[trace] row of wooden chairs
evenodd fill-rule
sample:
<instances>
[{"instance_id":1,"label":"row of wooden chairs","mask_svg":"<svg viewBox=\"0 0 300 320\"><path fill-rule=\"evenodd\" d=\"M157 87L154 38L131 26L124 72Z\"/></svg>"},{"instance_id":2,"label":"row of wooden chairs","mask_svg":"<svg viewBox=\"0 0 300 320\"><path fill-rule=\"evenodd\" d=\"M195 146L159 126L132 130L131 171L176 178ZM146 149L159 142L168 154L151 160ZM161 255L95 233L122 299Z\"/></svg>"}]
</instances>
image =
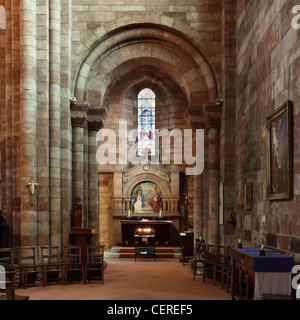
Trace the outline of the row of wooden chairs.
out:
<instances>
[{"instance_id":1,"label":"row of wooden chairs","mask_svg":"<svg viewBox=\"0 0 300 320\"><path fill-rule=\"evenodd\" d=\"M194 264L194 279L195 281L196 272L198 263L201 263L203 272L203 282L205 282L207 278L211 278L214 285L216 285L219 280L223 289L226 286L227 293L232 292L232 266L231 251L231 247L227 246L206 244L201 244L206 248L202 251L204 252L200 259L196 257ZM199 243L197 247L202 246Z\"/></svg>"},{"instance_id":2,"label":"row of wooden chairs","mask_svg":"<svg viewBox=\"0 0 300 320\"><path fill-rule=\"evenodd\" d=\"M80 246L71 245L63 247L63 260L61 260L59 254L60 250L60 246L44 246L40 247L41 253L41 263L36 263L36 247L21 247L17 248L17 262L15 265L14 261L13 248L0 248L0 265L4 266L6 271L17 272L19 277L19 284L25 289L29 283L34 285L38 274L41 273L43 286L46 286L50 282L62 282L65 286L69 281L82 280L84 284L92 280L101 280L102 284L104 284L104 246L98 245L86 245L85 260L82 259L82 252L83 248Z\"/></svg>"}]
</instances>

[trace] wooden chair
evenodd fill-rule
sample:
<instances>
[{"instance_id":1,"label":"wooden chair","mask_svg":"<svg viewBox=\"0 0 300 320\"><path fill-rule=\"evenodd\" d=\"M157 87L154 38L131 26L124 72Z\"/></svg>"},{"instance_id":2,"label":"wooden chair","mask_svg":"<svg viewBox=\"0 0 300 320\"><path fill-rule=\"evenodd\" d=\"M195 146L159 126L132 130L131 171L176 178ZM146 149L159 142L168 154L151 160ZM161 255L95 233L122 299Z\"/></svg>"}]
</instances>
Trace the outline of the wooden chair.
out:
<instances>
[{"instance_id":1,"label":"wooden chair","mask_svg":"<svg viewBox=\"0 0 300 320\"><path fill-rule=\"evenodd\" d=\"M1 265L8 271L14 271L16 267L14 264L13 252L13 248L0 248L0 265Z\"/></svg>"},{"instance_id":2,"label":"wooden chair","mask_svg":"<svg viewBox=\"0 0 300 320\"><path fill-rule=\"evenodd\" d=\"M213 278L214 274L214 266L217 261L217 253L218 247L215 245L208 244L206 250L206 259L203 263L203 282L205 282L205 279L208 278Z\"/></svg>"},{"instance_id":3,"label":"wooden chair","mask_svg":"<svg viewBox=\"0 0 300 320\"><path fill-rule=\"evenodd\" d=\"M19 247L18 250L18 259L20 274L20 285L22 285L24 289L26 289L28 284L36 285L35 284L35 282L37 278L38 273L38 268L42 267L36 263L36 248L34 247Z\"/></svg>"},{"instance_id":4,"label":"wooden chair","mask_svg":"<svg viewBox=\"0 0 300 320\"><path fill-rule=\"evenodd\" d=\"M46 286L48 282L59 282L61 280L64 285L64 263L59 261L59 246L45 246L41 248L42 272L42 276L43 284L44 288Z\"/></svg>"},{"instance_id":5,"label":"wooden chair","mask_svg":"<svg viewBox=\"0 0 300 320\"><path fill-rule=\"evenodd\" d=\"M213 277L213 284L216 285L217 281L218 275L220 276L220 280L222 284L222 281L224 276L223 271L224 269L222 268L226 267L231 264L231 252L230 247L226 246L218 246L217 259L216 263L214 264Z\"/></svg>"},{"instance_id":6,"label":"wooden chair","mask_svg":"<svg viewBox=\"0 0 300 320\"><path fill-rule=\"evenodd\" d=\"M15 295L15 272L13 271L9 271L5 272L5 276L0 270L0 279L5 279L4 281L0 281L1 287L4 285L5 289L1 289L0 292L4 292L6 294L0 295L0 300L27 300L30 298L27 296L21 296Z\"/></svg>"},{"instance_id":7,"label":"wooden chair","mask_svg":"<svg viewBox=\"0 0 300 320\"><path fill-rule=\"evenodd\" d=\"M226 266L223 266L222 269L222 279L221 281L222 289L224 289L224 280L226 277L226 289L227 293L232 293L232 289L233 285L232 276L233 270L232 263L231 263Z\"/></svg>"},{"instance_id":8,"label":"wooden chair","mask_svg":"<svg viewBox=\"0 0 300 320\"><path fill-rule=\"evenodd\" d=\"M84 281L85 274L84 271L84 263L82 262L81 251L81 246L75 246L69 245L71 246L65 246L64 249L64 263L65 271L64 269L65 280L65 284L67 284L69 280L70 281L80 281L81 279Z\"/></svg>"},{"instance_id":9,"label":"wooden chair","mask_svg":"<svg viewBox=\"0 0 300 320\"><path fill-rule=\"evenodd\" d=\"M87 245L87 260L85 264L85 271L84 284L86 284L86 281L95 280L101 280L103 285L104 283L104 248L106 247L99 245Z\"/></svg>"}]
</instances>

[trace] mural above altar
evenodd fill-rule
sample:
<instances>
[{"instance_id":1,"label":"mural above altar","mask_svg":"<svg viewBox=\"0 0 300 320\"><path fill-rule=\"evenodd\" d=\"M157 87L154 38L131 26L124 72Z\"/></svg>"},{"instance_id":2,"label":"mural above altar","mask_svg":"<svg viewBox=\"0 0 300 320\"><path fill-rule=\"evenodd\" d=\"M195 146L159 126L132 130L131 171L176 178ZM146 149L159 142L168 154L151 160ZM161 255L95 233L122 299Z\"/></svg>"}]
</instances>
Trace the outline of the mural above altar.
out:
<instances>
[{"instance_id":1,"label":"mural above altar","mask_svg":"<svg viewBox=\"0 0 300 320\"><path fill-rule=\"evenodd\" d=\"M179 214L178 206L179 198L179 171L173 170L168 170L160 166L159 166L149 163L138 165L128 170L118 171L114 172L114 193L113 197L114 203L114 216L149 217L147 216L158 217L162 215L167 216L178 216Z\"/></svg>"},{"instance_id":2,"label":"mural above altar","mask_svg":"<svg viewBox=\"0 0 300 320\"><path fill-rule=\"evenodd\" d=\"M149 182L141 182L136 185L132 191L131 198L131 211L134 213L157 213L157 214L161 213L162 207L162 193L159 187L155 183Z\"/></svg>"}]
</instances>

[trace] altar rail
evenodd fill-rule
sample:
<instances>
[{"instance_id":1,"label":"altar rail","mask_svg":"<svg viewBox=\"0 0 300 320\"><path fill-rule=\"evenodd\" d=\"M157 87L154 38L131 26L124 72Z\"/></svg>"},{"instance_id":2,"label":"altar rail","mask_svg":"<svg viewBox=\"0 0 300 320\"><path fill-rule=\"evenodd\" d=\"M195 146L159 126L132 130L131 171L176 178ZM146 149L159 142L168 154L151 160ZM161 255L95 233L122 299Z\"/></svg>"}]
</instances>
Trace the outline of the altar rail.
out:
<instances>
[{"instance_id":1,"label":"altar rail","mask_svg":"<svg viewBox=\"0 0 300 320\"><path fill-rule=\"evenodd\" d=\"M131 211L132 205L131 198L127 198L115 197L113 198L114 202L114 211L117 212L123 212L127 213L130 209ZM180 198L176 197L168 197L163 199L162 200L162 210L164 213L173 212L179 211L178 203Z\"/></svg>"}]
</instances>

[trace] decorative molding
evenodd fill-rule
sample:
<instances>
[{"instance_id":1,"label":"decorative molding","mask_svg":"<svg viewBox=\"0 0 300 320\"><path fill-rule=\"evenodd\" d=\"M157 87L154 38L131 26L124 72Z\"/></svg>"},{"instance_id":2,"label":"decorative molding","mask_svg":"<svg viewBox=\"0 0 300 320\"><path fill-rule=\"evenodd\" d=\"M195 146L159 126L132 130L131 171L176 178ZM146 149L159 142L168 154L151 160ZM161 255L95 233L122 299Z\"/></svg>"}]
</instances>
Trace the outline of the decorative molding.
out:
<instances>
[{"instance_id":1,"label":"decorative molding","mask_svg":"<svg viewBox=\"0 0 300 320\"><path fill-rule=\"evenodd\" d=\"M73 117L71 118L72 126L73 127L80 127L85 128L86 126L86 124L87 122L85 117Z\"/></svg>"},{"instance_id":2,"label":"decorative molding","mask_svg":"<svg viewBox=\"0 0 300 320\"><path fill-rule=\"evenodd\" d=\"M103 121L88 121L88 130L91 131L99 131L104 126Z\"/></svg>"}]
</instances>

